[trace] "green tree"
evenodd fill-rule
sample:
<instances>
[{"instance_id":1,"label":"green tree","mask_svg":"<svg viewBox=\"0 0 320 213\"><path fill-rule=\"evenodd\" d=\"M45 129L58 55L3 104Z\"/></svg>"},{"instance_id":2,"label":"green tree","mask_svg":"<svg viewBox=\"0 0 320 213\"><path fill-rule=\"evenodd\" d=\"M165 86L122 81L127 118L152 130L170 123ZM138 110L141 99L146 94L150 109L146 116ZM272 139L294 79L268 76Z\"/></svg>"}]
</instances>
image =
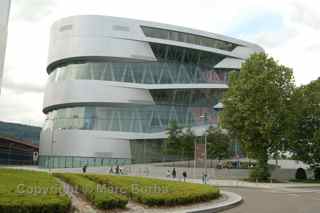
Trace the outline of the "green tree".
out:
<instances>
[{"instance_id":1,"label":"green tree","mask_svg":"<svg viewBox=\"0 0 320 213\"><path fill-rule=\"evenodd\" d=\"M181 144L181 139L183 132L182 133L182 128L179 126L175 120L171 120L173 121L170 121L169 126L166 133L168 136L166 140L165 141L163 149L164 154L172 157L176 157L178 154L180 150Z\"/></svg>"},{"instance_id":2,"label":"green tree","mask_svg":"<svg viewBox=\"0 0 320 213\"><path fill-rule=\"evenodd\" d=\"M181 160L182 159L192 159L194 155L194 143L196 139L196 137L191 128L188 128L183 131L182 130L182 134L180 140Z\"/></svg>"},{"instance_id":3,"label":"green tree","mask_svg":"<svg viewBox=\"0 0 320 213\"><path fill-rule=\"evenodd\" d=\"M171 121L168 128L167 129L167 133L168 137L165 141L163 149L164 154L168 155L171 159L178 160L190 159L193 155L194 149L194 142L196 137L190 128L183 129L183 128L179 126L175 120Z\"/></svg>"},{"instance_id":4,"label":"green tree","mask_svg":"<svg viewBox=\"0 0 320 213\"><path fill-rule=\"evenodd\" d=\"M248 155L257 160L257 164L250 177L261 180L267 180L270 176L269 168L267 163L269 155L278 151L286 140L285 135L287 124L288 107L287 106L294 90L294 81L291 69L279 64L272 58L263 53L253 54L252 56L243 63L239 72L231 72L229 78L229 88L223 99L224 109L221 113L221 120L223 128L227 129L232 136L238 139Z\"/></svg>"},{"instance_id":5,"label":"green tree","mask_svg":"<svg viewBox=\"0 0 320 213\"><path fill-rule=\"evenodd\" d=\"M219 128L210 127L207 131L207 150L208 158L213 159L218 159L219 161L223 159L230 158L232 154L231 149L230 151L231 143L231 139L229 135L221 129Z\"/></svg>"},{"instance_id":6,"label":"green tree","mask_svg":"<svg viewBox=\"0 0 320 213\"><path fill-rule=\"evenodd\" d=\"M299 87L295 90L291 103L292 116L291 116L289 132L290 150L293 154L293 158L304 162L314 167L320 166L320 79L319 79L310 83L310 84Z\"/></svg>"}]
</instances>

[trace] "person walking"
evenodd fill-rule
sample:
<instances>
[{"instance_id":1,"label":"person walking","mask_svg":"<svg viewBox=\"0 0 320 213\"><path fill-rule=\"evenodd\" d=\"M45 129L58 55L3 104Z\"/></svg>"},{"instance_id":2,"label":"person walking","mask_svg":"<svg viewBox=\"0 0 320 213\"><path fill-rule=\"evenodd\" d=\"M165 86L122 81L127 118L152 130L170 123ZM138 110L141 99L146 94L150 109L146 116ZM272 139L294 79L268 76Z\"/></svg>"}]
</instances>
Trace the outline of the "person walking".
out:
<instances>
[{"instance_id":1,"label":"person walking","mask_svg":"<svg viewBox=\"0 0 320 213\"><path fill-rule=\"evenodd\" d=\"M119 165L117 165L115 170L117 175L118 174L120 173L120 169Z\"/></svg>"},{"instance_id":2,"label":"person walking","mask_svg":"<svg viewBox=\"0 0 320 213\"><path fill-rule=\"evenodd\" d=\"M170 170L167 170L166 177L169 178L170 178L171 173Z\"/></svg>"},{"instance_id":3,"label":"person walking","mask_svg":"<svg viewBox=\"0 0 320 213\"><path fill-rule=\"evenodd\" d=\"M185 171L182 173L183 177L185 183L186 182L187 174L187 172Z\"/></svg>"},{"instance_id":4,"label":"person walking","mask_svg":"<svg viewBox=\"0 0 320 213\"><path fill-rule=\"evenodd\" d=\"M172 173L172 178L175 179L176 177L176 171L174 167Z\"/></svg>"},{"instance_id":5,"label":"person walking","mask_svg":"<svg viewBox=\"0 0 320 213\"><path fill-rule=\"evenodd\" d=\"M113 171L113 166L111 166L109 172L111 174L115 173Z\"/></svg>"},{"instance_id":6,"label":"person walking","mask_svg":"<svg viewBox=\"0 0 320 213\"><path fill-rule=\"evenodd\" d=\"M202 177L202 182L205 184L207 184L207 174L205 172Z\"/></svg>"},{"instance_id":7,"label":"person walking","mask_svg":"<svg viewBox=\"0 0 320 213\"><path fill-rule=\"evenodd\" d=\"M85 164L82 168L82 172L85 173L86 173L87 168L87 164Z\"/></svg>"}]
</instances>

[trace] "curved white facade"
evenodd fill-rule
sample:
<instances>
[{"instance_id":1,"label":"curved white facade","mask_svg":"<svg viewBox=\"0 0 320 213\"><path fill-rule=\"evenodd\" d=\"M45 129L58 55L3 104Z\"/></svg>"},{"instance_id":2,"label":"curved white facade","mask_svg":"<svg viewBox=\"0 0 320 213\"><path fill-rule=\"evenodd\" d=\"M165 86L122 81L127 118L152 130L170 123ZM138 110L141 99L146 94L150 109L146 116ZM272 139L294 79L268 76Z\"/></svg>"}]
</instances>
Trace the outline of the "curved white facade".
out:
<instances>
[{"instance_id":1,"label":"curved white facade","mask_svg":"<svg viewBox=\"0 0 320 213\"><path fill-rule=\"evenodd\" d=\"M199 116L204 113L209 113L209 124L213 125L217 122L216 114L212 109L219 101L227 87L227 73L232 70L239 70L242 62L253 53L264 51L261 47L244 41L211 33L171 25L128 19L103 16L75 16L59 20L52 26L47 71L49 75L49 79L45 94L43 111L48 115L41 134L40 153L40 165L58 167L78 167L85 163L94 166L135 162L139 153L138 145L142 139L147 145L166 137L164 132L170 121L175 120L180 126L191 127L197 132L205 127Z\"/></svg>"}]
</instances>

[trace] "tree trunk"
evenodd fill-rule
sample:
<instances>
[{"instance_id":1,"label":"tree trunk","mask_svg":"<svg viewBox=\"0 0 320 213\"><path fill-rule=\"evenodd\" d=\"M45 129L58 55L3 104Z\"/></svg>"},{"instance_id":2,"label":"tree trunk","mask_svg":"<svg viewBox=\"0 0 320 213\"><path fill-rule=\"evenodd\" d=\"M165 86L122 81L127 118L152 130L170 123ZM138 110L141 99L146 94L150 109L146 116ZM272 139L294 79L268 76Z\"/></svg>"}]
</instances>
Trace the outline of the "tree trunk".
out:
<instances>
[{"instance_id":1,"label":"tree trunk","mask_svg":"<svg viewBox=\"0 0 320 213\"><path fill-rule=\"evenodd\" d=\"M270 177L270 174L268 164L268 156L267 151L263 151L258 154L260 155L257 155L257 162L256 167L252 170L250 175L250 179L254 181L268 181Z\"/></svg>"}]
</instances>

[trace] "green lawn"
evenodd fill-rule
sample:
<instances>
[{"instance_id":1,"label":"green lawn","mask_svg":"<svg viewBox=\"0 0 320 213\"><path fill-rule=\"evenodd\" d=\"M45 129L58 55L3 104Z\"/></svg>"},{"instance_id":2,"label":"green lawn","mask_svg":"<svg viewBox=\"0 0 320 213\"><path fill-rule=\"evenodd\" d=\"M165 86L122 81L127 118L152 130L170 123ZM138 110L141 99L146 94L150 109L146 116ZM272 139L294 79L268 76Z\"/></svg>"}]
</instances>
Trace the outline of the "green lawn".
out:
<instances>
[{"instance_id":1,"label":"green lawn","mask_svg":"<svg viewBox=\"0 0 320 213\"><path fill-rule=\"evenodd\" d=\"M125 208L129 199L148 206L169 206L180 205L208 201L218 198L220 195L218 188L208 185L196 184L139 177L122 176L90 174L86 175L65 173L57 173L53 176L47 173L23 170L5 169L0 169L0 213L60 213L69 212L71 204L70 200L64 193L61 185L56 178L57 177L72 185L97 207L102 209Z\"/></svg>"},{"instance_id":2,"label":"green lawn","mask_svg":"<svg viewBox=\"0 0 320 213\"><path fill-rule=\"evenodd\" d=\"M56 173L53 175L70 184L76 189L83 194L84 194L87 199L94 205L98 208L102 209L125 208L128 202L128 198L126 196L115 193L114 193L110 190L102 190L103 188L99 188L97 184L84 176L79 174L63 173Z\"/></svg>"},{"instance_id":3,"label":"green lawn","mask_svg":"<svg viewBox=\"0 0 320 213\"><path fill-rule=\"evenodd\" d=\"M84 175L91 180L101 184L105 184L112 187L118 191L125 194L131 199L142 204L150 206L170 206L187 204L207 201L215 199L220 196L219 189L210 185L196 184L173 181L156 179L139 177L124 176L102 175Z\"/></svg>"},{"instance_id":4,"label":"green lawn","mask_svg":"<svg viewBox=\"0 0 320 213\"><path fill-rule=\"evenodd\" d=\"M0 213L28 213L30 212L35 213L39 212L44 213L58 212L61 213L69 211L71 203L70 199L62 193L63 191L62 187L56 179L47 173L23 170L5 169L0 169Z\"/></svg>"}]
</instances>

